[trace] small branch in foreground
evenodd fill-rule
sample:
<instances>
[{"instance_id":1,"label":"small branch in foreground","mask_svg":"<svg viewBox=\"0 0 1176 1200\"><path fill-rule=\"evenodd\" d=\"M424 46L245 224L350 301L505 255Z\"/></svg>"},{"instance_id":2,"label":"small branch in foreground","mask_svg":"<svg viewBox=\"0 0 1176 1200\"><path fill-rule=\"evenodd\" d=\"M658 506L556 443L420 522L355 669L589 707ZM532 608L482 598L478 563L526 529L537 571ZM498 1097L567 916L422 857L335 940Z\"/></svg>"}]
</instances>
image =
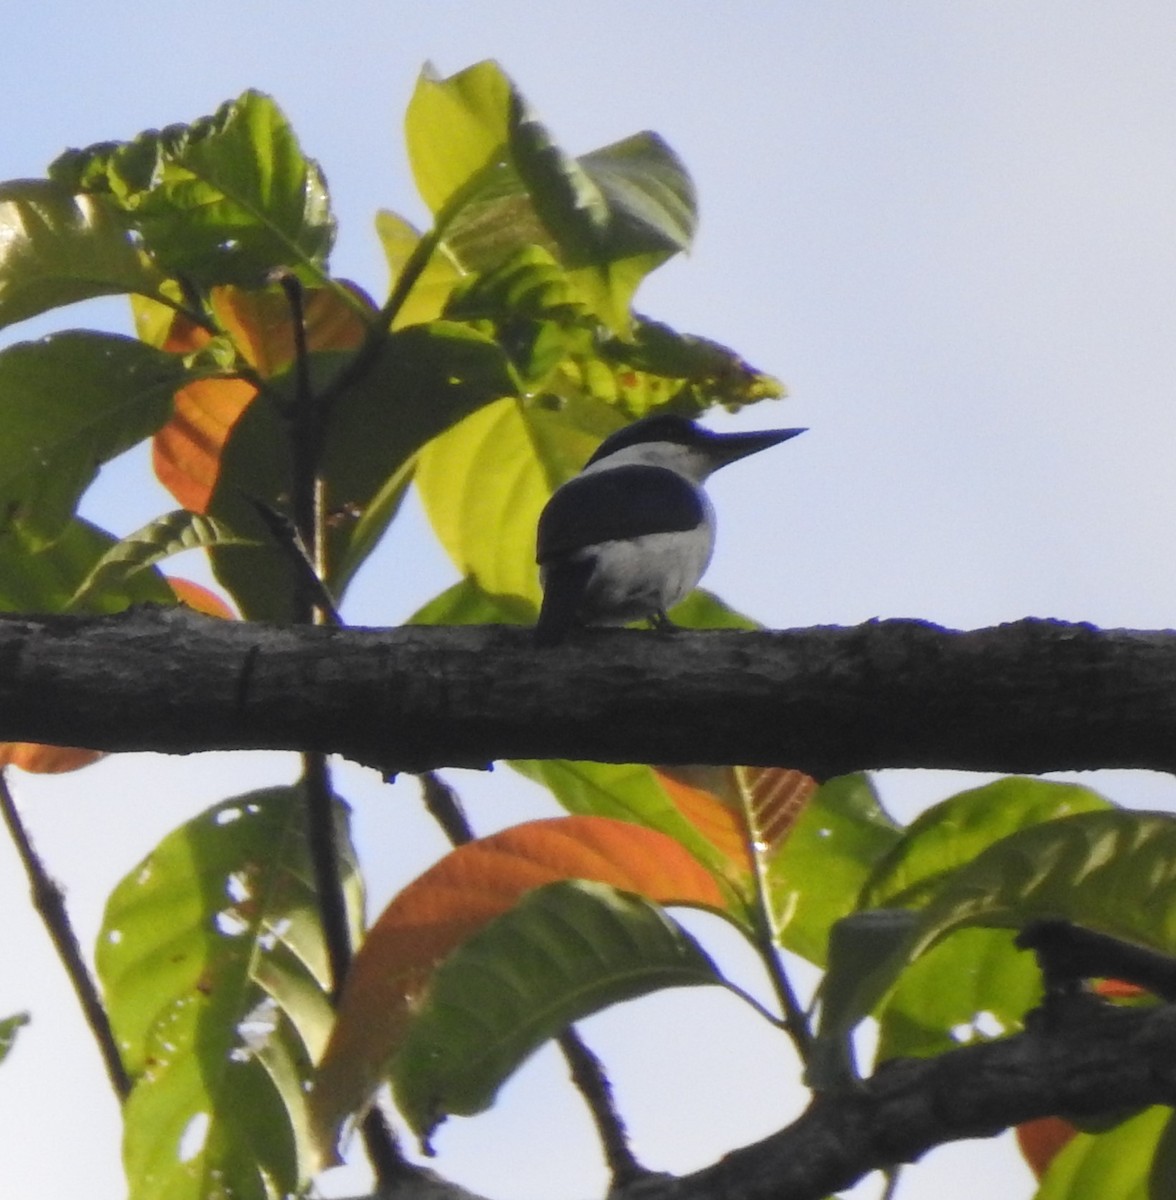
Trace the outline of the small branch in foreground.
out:
<instances>
[{"instance_id":1,"label":"small branch in foreground","mask_svg":"<svg viewBox=\"0 0 1176 1200\"><path fill-rule=\"evenodd\" d=\"M614 1102L611 1086L602 1064L572 1026L558 1035L557 1042L568 1064L572 1082L585 1101L597 1130L615 1188L623 1187L651 1174L633 1155L624 1122ZM474 834L455 791L433 771L420 775L423 799L427 810L439 824L452 844L458 846L473 840Z\"/></svg>"},{"instance_id":2,"label":"small branch in foreground","mask_svg":"<svg viewBox=\"0 0 1176 1200\"><path fill-rule=\"evenodd\" d=\"M61 888L48 874L22 822L4 771L0 768L0 806L5 824L17 850L29 882L33 905L42 920L69 979L100 1052L111 1085L120 1102L125 1101L131 1091L131 1084L95 983L87 967L67 912Z\"/></svg>"}]
</instances>

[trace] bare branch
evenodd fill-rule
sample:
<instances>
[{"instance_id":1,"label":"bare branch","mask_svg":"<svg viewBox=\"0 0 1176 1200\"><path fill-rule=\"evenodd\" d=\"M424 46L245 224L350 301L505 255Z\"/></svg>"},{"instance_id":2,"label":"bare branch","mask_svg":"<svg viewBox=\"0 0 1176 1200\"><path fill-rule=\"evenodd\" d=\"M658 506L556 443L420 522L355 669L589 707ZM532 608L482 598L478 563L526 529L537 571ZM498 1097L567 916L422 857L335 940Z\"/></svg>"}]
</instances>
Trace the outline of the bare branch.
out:
<instances>
[{"instance_id":1,"label":"bare branch","mask_svg":"<svg viewBox=\"0 0 1176 1200\"><path fill-rule=\"evenodd\" d=\"M220 621L184 610L144 608L114 617L0 616L0 738L177 754L230 747L333 751L387 772L420 771L441 765L485 766L492 758L566 758L626 762L786 765L822 778L862 768L929 767L1031 772L1108 767L1176 770L1176 633L1115 630L1033 619L963 634L912 620L765 633L590 631L555 648L536 647L530 630L500 626L374 630L284 627Z\"/></svg>"}]
</instances>

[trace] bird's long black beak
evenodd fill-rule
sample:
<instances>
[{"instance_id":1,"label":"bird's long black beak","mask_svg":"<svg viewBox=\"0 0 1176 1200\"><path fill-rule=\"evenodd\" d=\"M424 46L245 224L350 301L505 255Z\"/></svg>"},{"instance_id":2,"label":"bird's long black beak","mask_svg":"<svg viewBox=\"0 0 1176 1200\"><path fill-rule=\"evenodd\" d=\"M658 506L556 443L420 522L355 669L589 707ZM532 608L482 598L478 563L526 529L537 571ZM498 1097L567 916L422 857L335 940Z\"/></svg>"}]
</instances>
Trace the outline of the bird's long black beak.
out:
<instances>
[{"instance_id":1,"label":"bird's long black beak","mask_svg":"<svg viewBox=\"0 0 1176 1200\"><path fill-rule=\"evenodd\" d=\"M727 433L711 433L708 443L720 466L727 465L747 456L769 448L808 431L799 427L798 429L769 430Z\"/></svg>"}]
</instances>

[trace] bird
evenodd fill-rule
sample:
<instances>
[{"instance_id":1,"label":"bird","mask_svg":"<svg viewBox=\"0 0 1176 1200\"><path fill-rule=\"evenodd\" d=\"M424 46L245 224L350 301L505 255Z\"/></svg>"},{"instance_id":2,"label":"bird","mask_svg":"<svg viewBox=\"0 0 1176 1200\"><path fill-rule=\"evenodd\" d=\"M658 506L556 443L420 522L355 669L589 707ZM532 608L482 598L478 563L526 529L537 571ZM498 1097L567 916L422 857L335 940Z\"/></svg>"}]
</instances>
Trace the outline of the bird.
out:
<instances>
[{"instance_id":1,"label":"bird","mask_svg":"<svg viewBox=\"0 0 1176 1200\"><path fill-rule=\"evenodd\" d=\"M804 428L717 433L681 415L661 413L638 420L607 437L580 471L556 490L540 514L537 530L537 560L544 594L534 636L541 645L560 643L573 628L588 625L620 625L646 618L659 628L673 628L666 612L696 588L712 557L715 534L714 508L701 485L716 469L804 433Z\"/></svg>"}]
</instances>

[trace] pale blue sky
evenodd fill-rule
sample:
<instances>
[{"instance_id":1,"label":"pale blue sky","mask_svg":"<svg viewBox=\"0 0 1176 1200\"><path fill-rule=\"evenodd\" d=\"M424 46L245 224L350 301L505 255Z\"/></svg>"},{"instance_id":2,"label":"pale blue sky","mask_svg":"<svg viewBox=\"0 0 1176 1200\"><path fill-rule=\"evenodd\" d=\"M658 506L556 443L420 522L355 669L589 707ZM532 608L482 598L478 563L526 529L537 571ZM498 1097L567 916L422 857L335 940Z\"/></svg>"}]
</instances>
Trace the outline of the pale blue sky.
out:
<instances>
[{"instance_id":1,"label":"pale blue sky","mask_svg":"<svg viewBox=\"0 0 1176 1200\"><path fill-rule=\"evenodd\" d=\"M726 342L789 384L790 400L740 415L739 425L809 425L806 437L715 479L721 539L708 583L738 607L775 626L854 622L874 616L920 616L967 628L1033 614L1143 627L1172 625L1176 329L1176 12L1169 3L853 2L500 3L339 4L215 0L199 5L25 5L0 50L1 178L38 174L61 149L202 115L249 86L273 93L329 176L341 229L335 267L379 293L386 276L370 220L380 205L421 217L406 171L399 121L418 69L429 58L445 73L494 56L511 72L566 148L580 152L648 127L663 133L695 174L703 221L695 254L655 275L638 299L652 316ZM685 1170L780 1124L795 1106L786 1054L726 997L688 996L631 1005L590 1023L588 1034L612 1065L642 1151L656 1167ZM80 1179L95 1198L121 1194L112 1105L5 847L0 849L0 904L11 917L9 969L0 974L0 1015L28 1006L36 1019L0 1072L6 1196L64 1196ZM37 838L91 938L106 891L165 830L226 793L273 780L272 758L122 761L56 782L16 780ZM552 1056L544 1056L507 1090L501 1112L446 1127L437 1138L440 1169L504 1200L560 1200L603 1191L592 1140ZM352 620L395 622L452 577L415 516L357 585ZM380 899L440 847L424 822L406 834L391 819L411 809L411 788L386 799L370 774L345 774ZM939 1151L899 1191L903 1200L949 1193L957 1200L1029 1193L1022 1168L986 1146ZM169 502L137 484L134 461L105 473L87 506L92 517L125 534ZM501 771L486 779L457 775L481 828L539 808L519 782ZM905 814L952 788L944 777L895 772L882 781L889 801ZM1168 782L1120 773L1101 783L1116 799L1136 804L1176 801ZM117 303L65 321L122 319ZM10 332L29 337L52 326L40 321Z\"/></svg>"}]
</instances>

